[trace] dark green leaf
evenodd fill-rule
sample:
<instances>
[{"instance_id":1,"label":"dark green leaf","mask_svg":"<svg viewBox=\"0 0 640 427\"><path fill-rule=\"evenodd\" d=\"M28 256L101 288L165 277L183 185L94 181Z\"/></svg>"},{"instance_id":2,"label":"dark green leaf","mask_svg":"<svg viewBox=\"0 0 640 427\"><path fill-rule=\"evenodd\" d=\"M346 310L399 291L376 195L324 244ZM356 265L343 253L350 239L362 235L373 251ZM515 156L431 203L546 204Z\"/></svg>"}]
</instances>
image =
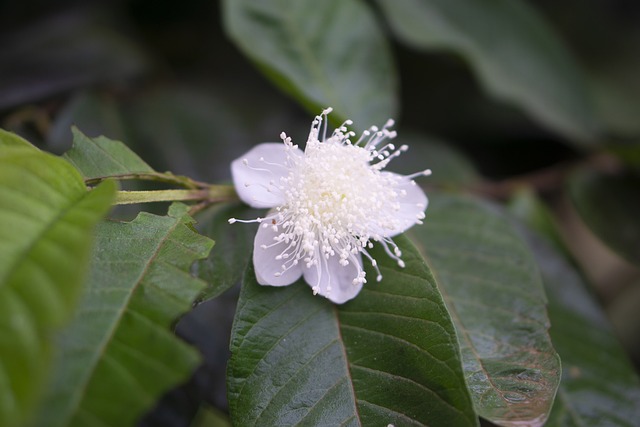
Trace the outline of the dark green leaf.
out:
<instances>
[{"instance_id":1,"label":"dark green leaf","mask_svg":"<svg viewBox=\"0 0 640 427\"><path fill-rule=\"evenodd\" d=\"M405 144L409 145L409 151L392 162L389 170L404 174L411 174L429 168L433 173L426 181L429 185L452 186L476 183L481 179L471 162L460 152L451 145L431 137L426 137L421 135L404 132L397 137L396 145Z\"/></svg>"},{"instance_id":2,"label":"dark green leaf","mask_svg":"<svg viewBox=\"0 0 640 427\"><path fill-rule=\"evenodd\" d=\"M406 268L401 269L377 246L371 253L378 260L384 279L379 283L368 283L355 299L341 306L332 305L328 300L312 295L311 288L301 281L283 289L257 285L252 267L246 273L233 329L231 345L232 355L228 370L230 409L234 424L245 426L252 425L386 425L409 426L440 425L475 426L477 421L464 380L454 328L430 271L406 237L397 237L397 243L402 249Z\"/></svg>"},{"instance_id":3,"label":"dark green leaf","mask_svg":"<svg viewBox=\"0 0 640 427\"><path fill-rule=\"evenodd\" d=\"M81 92L72 97L69 101L58 113L47 134L47 148L59 152L64 152L70 149L73 140L72 127L76 126L88 135L108 135L113 139L125 141L129 144L131 139L128 126L125 122L126 116L115 97L109 93L104 93L93 90Z\"/></svg>"},{"instance_id":4,"label":"dark green leaf","mask_svg":"<svg viewBox=\"0 0 640 427\"><path fill-rule=\"evenodd\" d=\"M460 343L466 376L479 415L501 426L542 425L551 408L560 377L560 362L549 337L545 294L536 265L524 243L497 210L474 200L456 196L434 195L431 199L424 225L412 228L412 232L436 278L456 326Z\"/></svg>"},{"instance_id":5,"label":"dark green leaf","mask_svg":"<svg viewBox=\"0 0 640 427\"><path fill-rule=\"evenodd\" d=\"M246 55L263 67L268 76L308 107L312 113L317 114L325 107L333 107L339 117L352 119L356 128L362 130L374 124L381 125L397 114L396 87L396 73L386 41L371 10L361 0L325 0L320 2L309 0L290 1L272 0L258 2L246 0L225 0L224 4L224 21L227 33Z\"/></svg>"},{"instance_id":6,"label":"dark green leaf","mask_svg":"<svg viewBox=\"0 0 640 427\"><path fill-rule=\"evenodd\" d=\"M639 195L640 183L640 177L634 174L604 175L591 170L584 169L576 172L569 181L569 188L571 197L578 212L587 225L600 239L622 257L635 264L640 266L640 199Z\"/></svg>"},{"instance_id":7,"label":"dark green leaf","mask_svg":"<svg viewBox=\"0 0 640 427\"><path fill-rule=\"evenodd\" d=\"M115 141L102 136L95 138L90 138L85 135L78 129L74 127L72 130L73 134L73 148L65 154L65 158L71 163L87 178L91 179L119 175L128 175L138 173L152 173L155 171L124 144L119 141Z\"/></svg>"},{"instance_id":8,"label":"dark green leaf","mask_svg":"<svg viewBox=\"0 0 640 427\"><path fill-rule=\"evenodd\" d=\"M228 99L221 99L203 90L186 88L168 88L156 90L137 100L128 111L128 117L135 132L135 139L140 142L151 141L153 145L147 148L145 159L158 165L157 169L185 173L194 178L211 182L230 179L230 162L250 149L258 142L246 129L252 126L264 127L265 120L263 112L260 116L246 112L247 106L240 107L243 114L250 115L249 118L242 116ZM276 141L283 128L276 128L272 134L261 134L261 138L271 138ZM267 120L273 121L273 117L269 116Z\"/></svg>"},{"instance_id":9,"label":"dark green leaf","mask_svg":"<svg viewBox=\"0 0 640 427\"><path fill-rule=\"evenodd\" d=\"M172 333L171 326L176 317L188 310L205 283L191 276L188 270L194 261L206 257L212 246L212 241L194 232L191 218L186 214L187 206L174 203L166 217L142 213L131 223L103 222L97 229L97 242L88 288L75 319L61 336L55 375L39 418L40 426L132 426L141 414L153 406L161 394L188 377L199 361L198 353Z\"/></svg>"},{"instance_id":10,"label":"dark green leaf","mask_svg":"<svg viewBox=\"0 0 640 427\"><path fill-rule=\"evenodd\" d=\"M552 323L551 338L563 361L563 376L547 427L591 426L606 427L621 426L635 427L640 417L640 381L624 352L615 338L606 318L586 289L584 281L571 265L564 260L562 256L539 238L531 234L525 234L540 268L549 300L549 315Z\"/></svg>"},{"instance_id":11,"label":"dark green leaf","mask_svg":"<svg viewBox=\"0 0 640 427\"><path fill-rule=\"evenodd\" d=\"M531 188L523 188L517 190L509 202L508 210L514 216L531 228L545 235L557 250L561 252L564 256L569 256L569 252L564 243L562 235L558 231L554 219L552 215L538 198Z\"/></svg>"},{"instance_id":12,"label":"dark green leaf","mask_svg":"<svg viewBox=\"0 0 640 427\"><path fill-rule=\"evenodd\" d=\"M93 238L92 229L110 207L115 191L115 183L107 182L88 192L78 172L64 160L24 145L22 140L3 132L0 137L4 146L0 153L0 425L8 427L22 425L30 415L49 371L51 336L71 315L80 292L89 261L90 248Z\"/></svg>"},{"instance_id":13,"label":"dark green leaf","mask_svg":"<svg viewBox=\"0 0 640 427\"><path fill-rule=\"evenodd\" d=\"M198 276L209 284L201 296L203 300L215 298L234 285L239 283L246 269L248 262L251 258L254 237L257 230L257 224L229 224L228 220L232 218L245 219L253 219L264 214L243 204L232 204L218 206L210 209L198 217L199 224L198 228L203 234L216 240L216 244L208 258L198 263Z\"/></svg>"},{"instance_id":14,"label":"dark green leaf","mask_svg":"<svg viewBox=\"0 0 640 427\"><path fill-rule=\"evenodd\" d=\"M544 124L580 142L594 141L599 128L582 71L562 43L538 13L523 0L495 0L488 3L482 0L449 1L445 0L378 0L393 29L402 40L419 48L453 50L469 61L487 90L495 96L519 105Z\"/></svg>"},{"instance_id":15,"label":"dark green leaf","mask_svg":"<svg viewBox=\"0 0 640 427\"><path fill-rule=\"evenodd\" d=\"M91 85L99 81L112 81L140 73L147 65L147 59L142 51L129 40L122 36L122 32L116 31L104 23L106 15L85 13L73 8L61 8L47 19L30 19L19 25L13 25L19 30L7 33L7 25L3 34L3 47L0 51L0 62L3 66L0 81L0 108L5 108L38 100L78 87ZM43 13L36 16L47 16ZM91 8L83 8L84 12Z\"/></svg>"}]
</instances>

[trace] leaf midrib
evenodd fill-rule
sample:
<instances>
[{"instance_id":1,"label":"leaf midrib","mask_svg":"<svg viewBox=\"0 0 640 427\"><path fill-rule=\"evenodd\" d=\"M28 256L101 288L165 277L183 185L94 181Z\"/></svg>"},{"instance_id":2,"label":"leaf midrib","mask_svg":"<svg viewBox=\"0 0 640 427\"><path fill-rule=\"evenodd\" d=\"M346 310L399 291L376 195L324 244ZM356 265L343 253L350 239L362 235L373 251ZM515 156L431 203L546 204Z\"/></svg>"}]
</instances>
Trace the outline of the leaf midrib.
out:
<instances>
[{"instance_id":1,"label":"leaf midrib","mask_svg":"<svg viewBox=\"0 0 640 427\"><path fill-rule=\"evenodd\" d=\"M80 409L80 404L97 366L102 358L108 345L112 340L132 297L146 275L150 267L158 256L160 250L171 234L181 223L180 218L174 218L175 224L167 230L163 237L159 242L151 256L130 290L116 317L104 339L100 344L97 351L90 364L84 379L76 389L77 390L73 397L65 418L65 423L68 423Z\"/></svg>"}]
</instances>

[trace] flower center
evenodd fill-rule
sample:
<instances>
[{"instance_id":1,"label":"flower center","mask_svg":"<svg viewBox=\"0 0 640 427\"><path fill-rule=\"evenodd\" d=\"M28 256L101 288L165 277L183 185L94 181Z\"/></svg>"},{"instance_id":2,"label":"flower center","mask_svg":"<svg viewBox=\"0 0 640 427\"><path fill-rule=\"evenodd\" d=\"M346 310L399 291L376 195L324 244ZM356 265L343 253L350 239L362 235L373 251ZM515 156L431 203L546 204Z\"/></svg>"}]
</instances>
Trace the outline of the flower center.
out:
<instances>
[{"instance_id":1,"label":"flower center","mask_svg":"<svg viewBox=\"0 0 640 427\"><path fill-rule=\"evenodd\" d=\"M395 138L395 132L388 129L394 123L390 120L381 130L373 126L354 143L349 139L356 135L346 129L350 121L337 128L330 137L326 136L326 117L331 109L327 109L313 122L305 150L303 155L285 134L280 134L285 145L286 161L282 164L270 164L285 169L287 174L264 185L268 192L276 192L282 196L283 203L270 212L266 218L255 220L263 227L270 227L274 234L273 243L260 245L263 250L277 247L282 249L274 261L282 263L280 271L275 273L276 278L302 263L308 268L317 268L319 279L322 271L328 271L331 262L337 261L343 267L350 265L356 268L352 283L358 286L367 282L360 257L365 256L377 271L377 281L382 278L376 262L367 251L373 247L372 241L379 242L388 254L402 267L401 252L390 237L424 218L425 204L419 203L409 211L416 215L414 219L406 217L407 185L415 184L412 178L430 174L429 170L406 176L385 172L385 168L391 160L407 150L407 146L395 147L392 143L383 144L384 140ZM264 170L257 166L251 166L245 159L245 165L257 171ZM315 294L320 291L319 283L312 286ZM325 292L331 292L330 281ZM403 217L401 206L406 210Z\"/></svg>"}]
</instances>

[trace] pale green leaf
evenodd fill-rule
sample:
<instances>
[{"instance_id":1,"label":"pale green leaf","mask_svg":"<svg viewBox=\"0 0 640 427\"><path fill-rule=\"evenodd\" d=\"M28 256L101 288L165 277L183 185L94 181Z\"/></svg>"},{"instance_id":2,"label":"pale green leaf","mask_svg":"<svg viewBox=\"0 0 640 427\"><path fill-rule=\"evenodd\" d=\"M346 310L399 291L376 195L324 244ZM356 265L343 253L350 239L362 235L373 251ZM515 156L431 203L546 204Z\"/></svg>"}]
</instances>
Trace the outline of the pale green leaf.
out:
<instances>
[{"instance_id":1,"label":"pale green leaf","mask_svg":"<svg viewBox=\"0 0 640 427\"><path fill-rule=\"evenodd\" d=\"M11 147L24 147L37 148L18 135L12 132L7 131L3 129L0 129L0 148Z\"/></svg>"},{"instance_id":2,"label":"pale green leaf","mask_svg":"<svg viewBox=\"0 0 640 427\"><path fill-rule=\"evenodd\" d=\"M252 267L246 273L233 327L231 345L232 354L228 369L228 385L231 417L234 425L249 426L288 425L325 425L338 426L379 425L414 426L437 425L474 426L477 421L464 379L454 327L430 271L407 238L398 237L396 241L402 250L406 268L402 269L377 245L372 251L384 277L380 284L370 280L355 299L341 306L334 305L324 298L312 295L310 287L301 281L284 288L258 286ZM368 271L368 277L375 277L375 271Z\"/></svg>"},{"instance_id":3,"label":"pale green leaf","mask_svg":"<svg viewBox=\"0 0 640 427\"><path fill-rule=\"evenodd\" d=\"M90 249L93 238L92 229L110 207L115 191L115 183L107 182L88 192L78 172L64 160L37 150L19 138L16 145L3 147L0 151L0 425L7 427L22 425L31 415L34 404L48 375L50 364L52 334L71 316L88 266ZM3 133L0 137L6 143L7 135Z\"/></svg>"},{"instance_id":4,"label":"pale green leaf","mask_svg":"<svg viewBox=\"0 0 640 427\"><path fill-rule=\"evenodd\" d=\"M85 135L77 128L73 126L73 147L65 154L65 158L71 163L88 179L99 178L120 175L127 175L139 173L152 173L155 171L124 144L119 141L115 141L102 136L95 138L90 138Z\"/></svg>"},{"instance_id":5,"label":"pale green leaf","mask_svg":"<svg viewBox=\"0 0 640 427\"><path fill-rule=\"evenodd\" d=\"M371 10L360 0L300 0L296 1L270 0L257 2L248 0L227 0L223 2L224 8L224 24L230 37L247 56L262 66L268 76L317 115L325 107L333 107L339 117L353 119L356 129L365 129L374 124L380 126L397 113L396 87L396 73L387 43Z\"/></svg>"},{"instance_id":6,"label":"pale green leaf","mask_svg":"<svg viewBox=\"0 0 640 427\"><path fill-rule=\"evenodd\" d=\"M560 361L553 347L548 333L549 323L543 286L535 263L525 244L497 210L472 199L456 196L432 195L424 225L412 228L412 233L434 274L455 323L461 348L466 378L479 415L501 426L542 425L549 414L560 378Z\"/></svg>"},{"instance_id":7,"label":"pale green leaf","mask_svg":"<svg viewBox=\"0 0 640 427\"><path fill-rule=\"evenodd\" d=\"M494 96L519 105L535 118L555 130L579 142L591 142L595 140L600 129L583 72L556 34L532 6L523 0L494 0L490 2L479 0L450 1L446 0L377 0L392 28L401 40L419 48L451 50L463 56L470 64L487 90Z\"/></svg>"},{"instance_id":8,"label":"pale green leaf","mask_svg":"<svg viewBox=\"0 0 640 427\"><path fill-rule=\"evenodd\" d=\"M142 212L130 223L104 222L98 226L96 246L88 288L76 317L61 336L55 374L39 417L39 426L130 426L171 387L186 380L199 361L199 353L172 334L171 327L177 316L190 309L192 302L205 286L204 282L191 276L189 269L195 260L205 258L214 242L194 232L185 204L173 204L167 216L157 216Z\"/></svg>"}]
</instances>

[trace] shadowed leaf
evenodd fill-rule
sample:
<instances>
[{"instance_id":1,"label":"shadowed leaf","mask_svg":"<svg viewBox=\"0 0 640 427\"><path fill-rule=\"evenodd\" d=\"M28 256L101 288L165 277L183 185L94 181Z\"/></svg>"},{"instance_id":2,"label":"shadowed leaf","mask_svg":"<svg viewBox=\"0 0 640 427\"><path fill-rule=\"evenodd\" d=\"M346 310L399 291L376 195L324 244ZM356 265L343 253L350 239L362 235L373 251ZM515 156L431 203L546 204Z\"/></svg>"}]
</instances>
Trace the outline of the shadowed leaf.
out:
<instances>
[{"instance_id":1,"label":"shadowed leaf","mask_svg":"<svg viewBox=\"0 0 640 427\"><path fill-rule=\"evenodd\" d=\"M464 0L455 2L444 0L378 0L392 28L401 40L419 48L451 50L461 55L469 62L488 91L495 96L521 106L538 120L555 130L579 142L593 142L599 129L584 74L563 44L548 25L525 0L495 0L489 3L481 0Z\"/></svg>"},{"instance_id":2,"label":"shadowed leaf","mask_svg":"<svg viewBox=\"0 0 640 427\"><path fill-rule=\"evenodd\" d=\"M466 377L479 415L501 426L516 426L520 425L541 426L546 419L553 403L560 376L560 362L549 337L545 294L535 263L525 245L498 211L471 199L454 196L432 195L424 225L412 228L412 233L434 274L455 323L462 353Z\"/></svg>"},{"instance_id":3,"label":"shadowed leaf","mask_svg":"<svg viewBox=\"0 0 640 427\"><path fill-rule=\"evenodd\" d=\"M356 128L361 130L375 124L379 126L397 114L396 85L396 73L386 41L371 10L360 0L325 0L321 2L306 0L293 1L271 0L258 2L245 0L224 0L224 21L227 33L245 54L262 66L267 76L309 108L312 113L317 114L326 107L333 107L341 119L352 119Z\"/></svg>"},{"instance_id":4,"label":"shadowed leaf","mask_svg":"<svg viewBox=\"0 0 640 427\"><path fill-rule=\"evenodd\" d=\"M640 199L639 195L640 183L640 176L631 173L614 176L601 174L586 169L577 171L571 178L569 182L570 195L579 214L591 230L606 244L621 256L636 265L640 265Z\"/></svg>"}]
</instances>

